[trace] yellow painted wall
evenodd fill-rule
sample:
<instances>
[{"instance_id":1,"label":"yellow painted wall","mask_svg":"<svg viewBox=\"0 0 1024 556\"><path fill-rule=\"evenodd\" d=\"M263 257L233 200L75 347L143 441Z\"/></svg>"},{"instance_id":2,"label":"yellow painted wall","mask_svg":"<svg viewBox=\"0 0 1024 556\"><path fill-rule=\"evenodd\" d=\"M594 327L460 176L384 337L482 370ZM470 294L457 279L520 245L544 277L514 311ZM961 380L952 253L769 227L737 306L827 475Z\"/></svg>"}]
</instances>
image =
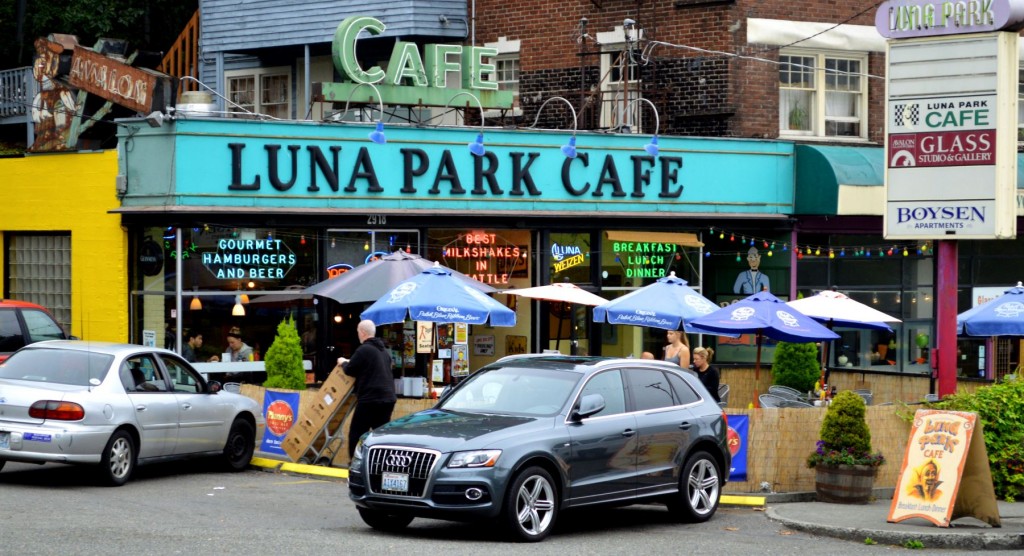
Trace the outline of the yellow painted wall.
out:
<instances>
[{"instance_id":1,"label":"yellow painted wall","mask_svg":"<svg viewBox=\"0 0 1024 556\"><path fill-rule=\"evenodd\" d=\"M116 194L117 152L112 150L100 152L34 155L21 158L0 158L0 240L5 232L71 232L71 334L87 340L124 341L128 340L127 235L120 222L120 216L108 212L121 206ZM5 251L0 248L0 285L3 281Z\"/></svg>"}]
</instances>

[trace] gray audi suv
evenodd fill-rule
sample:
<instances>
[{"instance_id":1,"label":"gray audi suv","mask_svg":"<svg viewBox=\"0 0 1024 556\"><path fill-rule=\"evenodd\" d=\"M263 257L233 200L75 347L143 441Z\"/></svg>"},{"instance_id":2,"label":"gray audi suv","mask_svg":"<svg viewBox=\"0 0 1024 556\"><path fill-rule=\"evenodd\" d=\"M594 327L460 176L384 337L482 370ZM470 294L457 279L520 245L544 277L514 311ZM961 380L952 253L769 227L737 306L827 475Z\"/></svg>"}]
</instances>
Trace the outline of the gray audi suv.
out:
<instances>
[{"instance_id":1,"label":"gray audi suv","mask_svg":"<svg viewBox=\"0 0 1024 556\"><path fill-rule=\"evenodd\" d=\"M540 541L552 532L561 511L604 504L613 505L661 502L682 522L703 522L715 515L730 466L726 415L696 378L670 363L653 360L545 355L510 356L481 368L444 395L433 408L400 418L364 435L359 441L349 469L349 492L363 520L374 529L398 532L418 517L461 521L498 520L513 541Z\"/></svg>"}]
</instances>

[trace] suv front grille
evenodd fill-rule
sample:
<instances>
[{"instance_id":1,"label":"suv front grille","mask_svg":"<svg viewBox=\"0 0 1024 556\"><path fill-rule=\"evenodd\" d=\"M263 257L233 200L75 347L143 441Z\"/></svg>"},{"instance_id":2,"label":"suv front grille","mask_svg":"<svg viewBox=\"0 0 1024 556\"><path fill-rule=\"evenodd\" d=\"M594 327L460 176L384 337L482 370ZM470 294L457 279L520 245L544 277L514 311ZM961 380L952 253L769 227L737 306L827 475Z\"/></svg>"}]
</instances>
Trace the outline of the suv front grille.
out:
<instances>
[{"instance_id":1,"label":"suv front grille","mask_svg":"<svg viewBox=\"0 0 1024 556\"><path fill-rule=\"evenodd\" d=\"M439 456L438 452L432 451L390 447L371 447L367 457L366 466L370 491L376 494L382 494L392 496L413 497L424 498L426 486L434 466ZM383 476L384 472L408 474L408 490L404 492L400 491L382 489Z\"/></svg>"}]
</instances>

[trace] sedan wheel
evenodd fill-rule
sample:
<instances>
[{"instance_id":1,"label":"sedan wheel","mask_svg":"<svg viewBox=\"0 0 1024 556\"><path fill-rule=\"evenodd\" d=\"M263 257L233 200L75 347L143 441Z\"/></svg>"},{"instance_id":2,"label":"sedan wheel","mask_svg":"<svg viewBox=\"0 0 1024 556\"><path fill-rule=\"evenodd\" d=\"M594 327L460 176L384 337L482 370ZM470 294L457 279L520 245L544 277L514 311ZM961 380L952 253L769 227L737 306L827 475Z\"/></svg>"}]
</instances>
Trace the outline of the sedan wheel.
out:
<instances>
[{"instance_id":1,"label":"sedan wheel","mask_svg":"<svg viewBox=\"0 0 1024 556\"><path fill-rule=\"evenodd\" d=\"M224 465L231 471L240 471L247 468L252 458L255 447L255 433L252 426L248 422L241 419L236 419L231 428L223 453Z\"/></svg>"},{"instance_id":2,"label":"sedan wheel","mask_svg":"<svg viewBox=\"0 0 1024 556\"><path fill-rule=\"evenodd\" d=\"M680 492L668 502L669 510L685 522L703 522L709 520L715 513L719 504L720 496L720 474L717 463L711 455L702 451L693 454L685 463L681 477Z\"/></svg>"},{"instance_id":3,"label":"sedan wheel","mask_svg":"<svg viewBox=\"0 0 1024 556\"><path fill-rule=\"evenodd\" d=\"M550 474L540 467L530 467L519 474L514 481L506 500L503 518L509 532L515 540L530 542L540 541L547 537L553 528L558 512L556 490Z\"/></svg>"},{"instance_id":4,"label":"sedan wheel","mask_svg":"<svg viewBox=\"0 0 1024 556\"><path fill-rule=\"evenodd\" d=\"M102 482L111 486L120 486L126 483L132 475L136 462L135 447L131 436L127 431L120 430L113 433L102 454L99 470L99 477Z\"/></svg>"}]
</instances>

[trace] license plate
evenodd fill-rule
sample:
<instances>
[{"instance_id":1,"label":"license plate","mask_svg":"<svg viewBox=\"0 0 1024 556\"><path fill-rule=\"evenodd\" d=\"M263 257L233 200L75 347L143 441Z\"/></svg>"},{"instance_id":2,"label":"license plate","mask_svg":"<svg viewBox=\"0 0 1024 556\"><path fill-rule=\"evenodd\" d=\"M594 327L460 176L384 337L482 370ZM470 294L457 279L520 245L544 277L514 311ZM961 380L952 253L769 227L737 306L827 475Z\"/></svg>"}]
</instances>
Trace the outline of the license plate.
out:
<instances>
[{"instance_id":1,"label":"license plate","mask_svg":"<svg viewBox=\"0 0 1024 556\"><path fill-rule=\"evenodd\" d=\"M404 473L398 473L384 472L382 476L382 490L394 492L408 492L409 475Z\"/></svg>"},{"instance_id":2,"label":"license plate","mask_svg":"<svg viewBox=\"0 0 1024 556\"><path fill-rule=\"evenodd\" d=\"M0 432L0 449L9 449L9 437L10 433L6 432Z\"/></svg>"}]
</instances>

